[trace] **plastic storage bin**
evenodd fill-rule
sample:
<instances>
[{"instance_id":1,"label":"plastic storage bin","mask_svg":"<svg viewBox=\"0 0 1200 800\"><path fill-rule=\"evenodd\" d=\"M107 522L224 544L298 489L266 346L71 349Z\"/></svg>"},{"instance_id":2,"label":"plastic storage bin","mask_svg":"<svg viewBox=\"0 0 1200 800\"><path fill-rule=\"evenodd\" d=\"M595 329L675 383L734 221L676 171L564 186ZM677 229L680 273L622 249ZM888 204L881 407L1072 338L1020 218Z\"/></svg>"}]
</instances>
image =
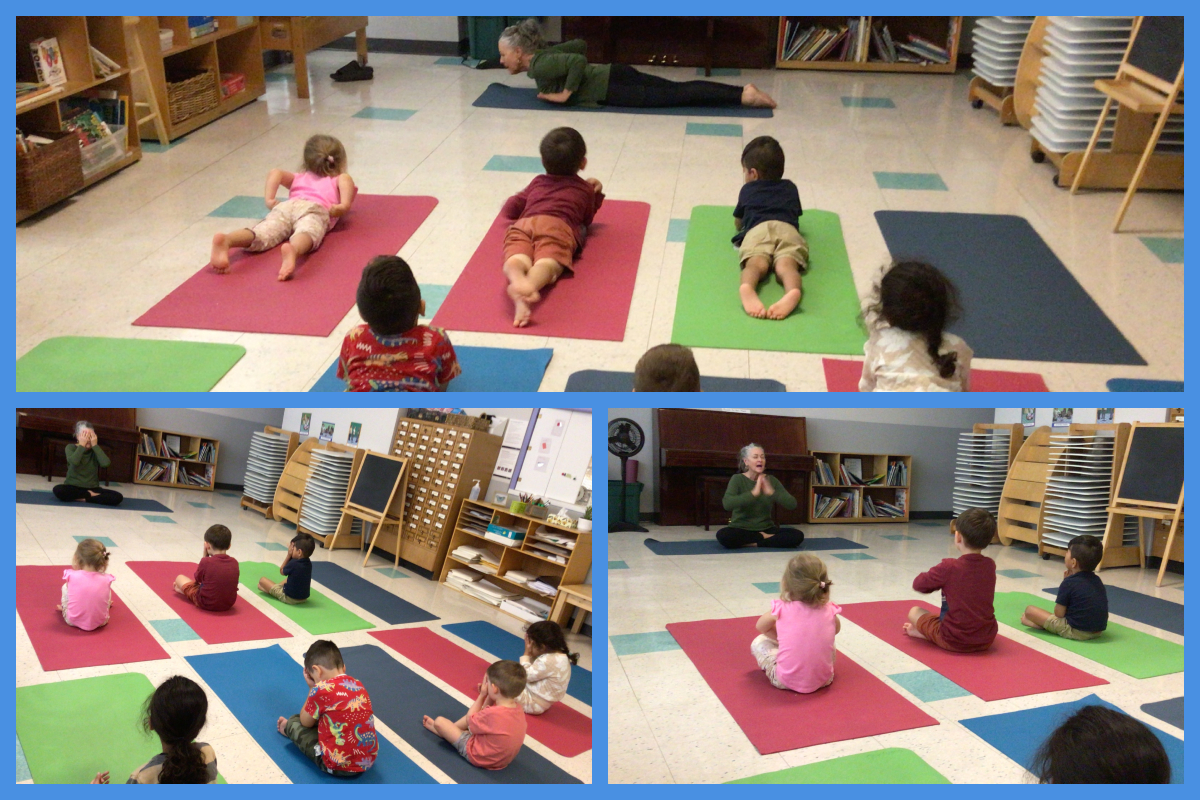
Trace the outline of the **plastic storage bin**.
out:
<instances>
[{"instance_id":1,"label":"plastic storage bin","mask_svg":"<svg viewBox=\"0 0 1200 800\"><path fill-rule=\"evenodd\" d=\"M616 480L609 480L609 522L622 522L637 523L640 515L640 498L643 487L641 482L627 483Z\"/></svg>"},{"instance_id":2,"label":"plastic storage bin","mask_svg":"<svg viewBox=\"0 0 1200 800\"><path fill-rule=\"evenodd\" d=\"M111 126L113 135L88 145L81 147L82 169L85 178L89 177L120 160L125 156L127 147L126 138L126 126Z\"/></svg>"}]
</instances>

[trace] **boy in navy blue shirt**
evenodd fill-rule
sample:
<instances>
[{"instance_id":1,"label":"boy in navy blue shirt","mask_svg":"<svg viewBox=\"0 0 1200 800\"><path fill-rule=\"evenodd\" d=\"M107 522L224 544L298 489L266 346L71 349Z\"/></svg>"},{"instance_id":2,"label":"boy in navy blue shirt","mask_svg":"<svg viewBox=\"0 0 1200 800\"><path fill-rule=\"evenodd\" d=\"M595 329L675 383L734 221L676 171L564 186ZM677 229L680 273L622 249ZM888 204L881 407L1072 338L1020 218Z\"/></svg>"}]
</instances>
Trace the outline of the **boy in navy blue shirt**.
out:
<instances>
[{"instance_id":1,"label":"boy in navy blue shirt","mask_svg":"<svg viewBox=\"0 0 1200 800\"><path fill-rule=\"evenodd\" d=\"M1100 636L1107 627L1108 607L1105 587L1094 571L1103 557L1103 544L1096 536L1080 534L1070 541L1064 558L1066 570L1059 589L1053 614L1036 606L1028 606L1020 621L1026 626L1045 630L1070 640L1089 640Z\"/></svg>"},{"instance_id":2,"label":"boy in navy blue shirt","mask_svg":"<svg viewBox=\"0 0 1200 800\"><path fill-rule=\"evenodd\" d=\"M783 178L785 158L780 144L773 137L761 136L752 140L742 152L742 164L744 181L734 213L734 221L738 232L731 240L740 247L741 282L739 294L745 312L754 318L782 320L795 310L802 297L801 277L808 269L808 245L798 230L798 219L802 212L798 190L793 182ZM784 290L784 296L767 309L758 296L758 286L773 269Z\"/></svg>"},{"instance_id":3,"label":"boy in navy blue shirt","mask_svg":"<svg viewBox=\"0 0 1200 800\"><path fill-rule=\"evenodd\" d=\"M286 604L300 604L309 599L312 569L310 557L315 549L315 540L307 533L298 533L289 544L288 552L280 568L280 574L287 578L286 582L275 583L262 576L258 583L259 590Z\"/></svg>"}]
</instances>

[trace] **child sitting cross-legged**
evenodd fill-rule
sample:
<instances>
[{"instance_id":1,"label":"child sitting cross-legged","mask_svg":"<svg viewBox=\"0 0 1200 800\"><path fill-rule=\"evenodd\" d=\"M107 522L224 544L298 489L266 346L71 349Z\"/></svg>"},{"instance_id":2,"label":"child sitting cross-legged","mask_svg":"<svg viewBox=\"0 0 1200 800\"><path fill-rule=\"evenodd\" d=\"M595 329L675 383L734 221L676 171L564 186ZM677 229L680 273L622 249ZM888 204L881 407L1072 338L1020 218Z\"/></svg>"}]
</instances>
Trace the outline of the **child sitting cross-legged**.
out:
<instances>
[{"instance_id":1,"label":"child sitting cross-legged","mask_svg":"<svg viewBox=\"0 0 1200 800\"><path fill-rule=\"evenodd\" d=\"M61 604L55 608L62 613L65 624L87 631L95 630L109 623L112 600L111 584L116 577L105 573L110 558L104 545L96 539L88 538L79 543L72 560L72 568L63 572L64 583L61 595Z\"/></svg>"},{"instance_id":2,"label":"child sitting cross-legged","mask_svg":"<svg viewBox=\"0 0 1200 800\"><path fill-rule=\"evenodd\" d=\"M526 673L526 686L517 699L526 714L541 715L565 696L570 682L572 666L578 662L579 654L570 652L563 630L558 623L548 620L543 620L530 625L525 634L525 651L519 660Z\"/></svg>"},{"instance_id":3,"label":"child sitting cross-legged","mask_svg":"<svg viewBox=\"0 0 1200 800\"><path fill-rule=\"evenodd\" d=\"M1042 784L1167 784L1171 782L1171 763L1162 742L1145 724L1121 712L1102 706L1084 706L1063 722L1043 743L1034 756L1029 770Z\"/></svg>"},{"instance_id":4,"label":"child sitting cross-legged","mask_svg":"<svg viewBox=\"0 0 1200 800\"><path fill-rule=\"evenodd\" d=\"M479 695L465 716L455 722L440 716L435 719L425 715L422 720L424 727L455 746L458 752L472 765L483 768L497 770L508 766L520 751L527 729L525 713L518 701L526 684L526 670L517 662L502 660L489 665Z\"/></svg>"},{"instance_id":5,"label":"child sitting cross-legged","mask_svg":"<svg viewBox=\"0 0 1200 800\"><path fill-rule=\"evenodd\" d=\"M1059 588L1053 613L1032 605L1027 607L1020 621L1028 627L1043 629L1066 639L1087 640L1100 636L1107 628L1108 606L1105 586L1094 572L1103 555L1103 543L1094 535L1080 535L1071 539L1064 557L1066 570Z\"/></svg>"},{"instance_id":6,"label":"child sitting cross-legged","mask_svg":"<svg viewBox=\"0 0 1200 800\"><path fill-rule=\"evenodd\" d=\"M755 625L760 634L751 642L751 652L773 686L801 693L811 693L832 683L834 677L835 637L840 630L841 607L830 600L832 582L821 559L810 553L799 553L789 561L781 581L781 598L772 602L771 610L761 616Z\"/></svg>"},{"instance_id":7,"label":"child sitting cross-legged","mask_svg":"<svg viewBox=\"0 0 1200 800\"><path fill-rule=\"evenodd\" d=\"M217 612L225 611L232 607L236 601L239 582L239 563L226 553L230 547L232 534L228 527L218 524L209 527L204 534L203 554L192 578L180 574L174 581L174 590L183 595L197 607L205 610Z\"/></svg>"},{"instance_id":8,"label":"child sitting cross-legged","mask_svg":"<svg viewBox=\"0 0 1200 800\"><path fill-rule=\"evenodd\" d=\"M305 602L310 594L312 567L310 557L315 549L315 540L309 534L299 533L290 541L287 554L280 568L280 574L286 577L286 582L274 583L264 576L259 579L258 588L265 593L286 604L293 605Z\"/></svg>"}]
</instances>

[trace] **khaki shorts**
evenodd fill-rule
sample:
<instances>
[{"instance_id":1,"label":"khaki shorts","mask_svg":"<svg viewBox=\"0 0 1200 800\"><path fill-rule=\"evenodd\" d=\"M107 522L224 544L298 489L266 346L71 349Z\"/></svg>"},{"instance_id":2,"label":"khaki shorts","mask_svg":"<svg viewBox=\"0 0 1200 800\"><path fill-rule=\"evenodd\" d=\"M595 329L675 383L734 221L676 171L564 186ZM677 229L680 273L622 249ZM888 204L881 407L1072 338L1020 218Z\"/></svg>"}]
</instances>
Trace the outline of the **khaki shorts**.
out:
<instances>
[{"instance_id":1,"label":"khaki shorts","mask_svg":"<svg viewBox=\"0 0 1200 800\"><path fill-rule=\"evenodd\" d=\"M1043 629L1066 639L1072 640L1083 641L1094 639L1103 634L1103 631L1095 632L1082 631L1073 628L1066 622L1065 618L1061 618L1051 614L1046 620L1043 625Z\"/></svg>"},{"instance_id":2,"label":"khaki shorts","mask_svg":"<svg viewBox=\"0 0 1200 800\"><path fill-rule=\"evenodd\" d=\"M558 218L546 215L537 215L517 220L506 230L503 247L504 262L516 255L524 255L534 262L547 258L552 259L566 269L571 269L576 245L575 233L567 222Z\"/></svg>"},{"instance_id":3,"label":"khaki shorts","mask_svg":"<svg viewBox=\"0 0 1200 800\"><path fill-rule=\"evenodd\" d=\"M796 261L802 274L808 270L808 246L806 241L796 228L786 223L772 220L758 224L747 232L740 247L740 266L744 268L747 261L754 256L765 256L773 267L778 258L790 258Z\"/></svg>"},{"instance_id":4,"label":"khaki shorts","mask_svg":"<svg viewBox=\"0 0 1200 800\"><path fill-rule=\"evenodd\" d=\"M268 593L274 598L286 604L294 605L304 603L308 599L297 599L287 596L284 592L285 583L279 583L274 585Z\"/></svg>"},{"instance_id":5,"label":"khaki shorts","mask_svg":"<svg viewBox=\"0 0 1200 800\"><path fill-rule=\"evenodd\" d=\"M261 252L278 246L295 234L300 233L306 234L312 239L314 251L319 247L331 225L331 220L328 209L317 203L296 199L279 202L265 218L251 229L254 234L254 241L245 250L252 252Z\"/></svg>"}]
</instances>

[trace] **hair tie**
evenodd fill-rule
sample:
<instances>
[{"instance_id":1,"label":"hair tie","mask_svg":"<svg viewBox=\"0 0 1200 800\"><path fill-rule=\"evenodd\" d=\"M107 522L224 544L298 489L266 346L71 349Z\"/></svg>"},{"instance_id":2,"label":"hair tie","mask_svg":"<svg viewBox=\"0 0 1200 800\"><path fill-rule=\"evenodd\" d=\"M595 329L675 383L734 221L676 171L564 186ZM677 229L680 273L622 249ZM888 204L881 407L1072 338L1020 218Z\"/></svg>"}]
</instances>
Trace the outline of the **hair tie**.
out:
<instances>
[{"instance_id":1,"label":"hair tie","mask_svg":"<svg viewBox=\"0 0 1200 800\"><path fill-rule=\"evenodd\" d=\"M820 581L819 584L820 588L824 589L825 587L826 589L826 582L824 581Z\"/></svg>"}]
</instances>

